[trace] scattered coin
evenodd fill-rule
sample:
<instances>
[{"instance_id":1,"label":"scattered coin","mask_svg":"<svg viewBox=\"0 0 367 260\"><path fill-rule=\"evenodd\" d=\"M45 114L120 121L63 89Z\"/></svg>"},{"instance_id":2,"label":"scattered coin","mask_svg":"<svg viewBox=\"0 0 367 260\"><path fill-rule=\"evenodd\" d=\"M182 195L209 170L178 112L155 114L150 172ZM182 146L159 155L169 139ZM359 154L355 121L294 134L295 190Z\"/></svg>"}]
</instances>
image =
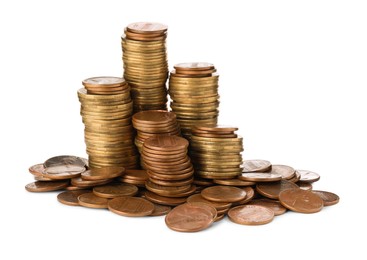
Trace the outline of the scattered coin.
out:
<instances>
[{"instance_id":1,"label":"scattered coin","mask_svg":"<svg viewBox=\"0 0 367 260\"><path fill-rule=\"evenodd\" d=\"M41 192L54 191L66 188L69 184L69 181L67 180L63 180L65 181L38 181L30 183L25 186L25 189L30 192Z\"/></svg>"},{"instance_id":2,"label":"scattered coin","mask_svg":"<svg viewBox=\"0 0 367 260\"><path fill-rule=\"evenodd\" d=\"M220 202L235 202L243 200L246 196L246 192L242 189L236 187L226 186L214 186L206 188L201 192L202 197L206 199L211 201Z\"/></svg>"},{"instance_id":3,"label":"scattered coin","mask_svg":"<svg viewBox=\"0 0 367 260\"><path fill-rule=\"evenodd\" d=\"M279 181L282 179L282 175L281 175L277 173L271 173L253 172L245 172L247 173L242 173L238 178L245 181L260 182L270 182Z\"/></svg>"},{"instance_id":4,"label":"scattered coin","mask_svg":"<svg viewBox=\"0 0 367 260\"><path fill-rule=\"evenodd\" d=\"M83 172L80 177L84 180L102 180L115 178L120 176L124 173L125 169L124 167L105 167L101 168L93 168Z\"/></svg>"},{"instance_id":5,"label":"scattered coin","mask_svg":"<svg viewBox=\"0 0 367 260\"><path fill-rule=\"evenodd\" d=\"M312 191L312 192L316 194L323 200L324 204L324 206L329 206L337 204L339 201L339 196L333 193L325 191L316 190Z\"/></svg>"},{"instance_id":6,"label":"scattered coin","mask_svg":"<svg viewBox=\"0 0 367 260\"><path fill-rule=\"evenodd\" d=\"M306 182L310 183L318 181L320 179L320 175L314 172L306 170L297 170L297 171L301 176L299 181L302 182Z\"/></svg>"},{"instance_id":7,"label":"scattered coin","mask_svg":"<svg viewBox=\"0 0 367 260\"><path fill-rule=\"evenodd\" d=\"M257 160L247 160L243 161L242 168L243 168L243 172L266 172L271 169L272 166L270 162L265 160L261 160L255 159Z\"/></svg>"},{"instance_id":8,"label":"scattered coin","mask_svg":"<svg viewBox=\"0 0 367 260\"><path fill-rule=\"evenodd\" d=\"M282 178L287 180L291 179L295 176L295 172L294 168L290 167L291 166L281 165L272 165L271 168L271 173L279 174L283 177Z\"/></svg>"},{"instance_id":9,"label":"scattered coin","mask_svg":"<svg viewBox=\"0 0 367 260\"><path fill-rule=\"evenodd\" d=\"M279 201L270 199L257 199L250 201L248 205L256 205L265 207L273 211L275 216L281 215L283 214L288 210L284 207L283 207Z\"/></svg>"},{"instance_id":10,"label":"scattered coin","mask_svg":"<svg viewBox=\"0 0 367 260\"><path fill-rule=\"evenodd\" d=\"M273 220L274 216L274 212L271 210L265 207L256 205L241 205L243 206L238 206L229 210L228 215L229 219L233 222L238 224L247 225L260 225L269 223Z\"/></svg>"},{"instance_id":11,"label":"scattered coin","mask_svg":"<svg viewBox=\"0 0 367 260\"><path fill-rule=\"evenodd\" d=\"M91 192L87 193L84 193L78 196L78 200L80 205L85 207L94 208L107 208L108 206L108 199L100 197Z\"/></svg>"},{"instance_id":12,"label":"scattered coin","mask_svg":"<svg viewBox=\"0 0 367 260\"><path fill-rule=\"evenodd\" d=\"M172 208L169 206L162 205L154 203L154 211L148 216L162 216L168 214L171 210Z\"/></svg>"},{"instance_id":13,"label":"scattered coin","mask_svg":"<svg viewBox=\"0 0 367 260\"><path fill-rule=\"evenodd\" d=\"M311 191L308 191L300 189L288 189L282 191L279 195L279 200L282 205L287 208L293 211L303 213L315 213L320 211L323 207L324 203L320 196L316 194Z\"/></svg>"},{"instance_id":14,"label":"scattered coin","mask_svg":"<svg viewBox=\"0 0 367 260\"><path fill-rule=\"evenodd\" d=\"M71 206L78 206L80 205L78 199L79 196L85 193L89 193L92 191L88 190L76 190L74 191L66 191L59 194L58 193L57 199L60 203Z\"/></svg>"},{"instance_id":15,"label":"scattered coin","mask_svg":"<svg viewBox=\"0 0 367 260\"><path fill-rule=\"evenodd\" d=\"M279 194L284 190L289 189L300 189L297 185L292 182L286 180L282 180L277 182L263 183L258 183L256 186L256 191L262 195L268 198L273 199L277 199L279 198Z\"/></svg>"},{"instance_id":16,"label":"scattered coin","mask_svg":"<svg viewBox=\"0 0 367 260\"><path fill-rule=\"evenodd\" d=\"M108 204L108 209L113 212L120 215L125 216L133 217L142 216L147 216L153 213L155 208L153 203L145 199L136 197L119 197L112 199Z\"/></svg>"},{"instance_id":17,"label":"scattered coin","mask_svg":"<svg viewBox=\"0 0 367 260\"><path fill-rule=\"evenodd\" d=\"M98 186L93 188L93 193L98 196L104 198L113 198L125 196L133 196L137 194L138 193L138 189L135 185L122 183L115 183L106 185L100 186Z\"/></svg>"}]
</instances>

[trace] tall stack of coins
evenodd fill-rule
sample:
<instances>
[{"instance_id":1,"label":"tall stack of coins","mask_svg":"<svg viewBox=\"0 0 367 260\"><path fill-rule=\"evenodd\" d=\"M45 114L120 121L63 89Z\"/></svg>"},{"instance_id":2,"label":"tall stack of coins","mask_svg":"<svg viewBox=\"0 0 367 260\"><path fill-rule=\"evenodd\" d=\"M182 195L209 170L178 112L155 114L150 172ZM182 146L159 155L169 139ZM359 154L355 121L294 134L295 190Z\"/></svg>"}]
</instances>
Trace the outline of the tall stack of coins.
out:
<instances>
[{"instance_id":1,"label":"tall stack of coins","mask_svg":"<svg viewBox=\"0 0 367 260\"><path fill-rule=\"evenodd\" d=\"M209 63L199 62L201 63L181 63L174 66L175 70L172 71L170 75L169 86L169 95L172 100L171 107L172 111L176 113L181 127L183 136L188 137L191 135L191 128L196 125L205 125L214 126L217 124L217 120L219 113L218 109L219 105L218 84L218 80L219 76L216 72L214 65Z\"/></svg>"},{"instance_id":2,"label":"tall stack of coins","mask_svg":"<svg viewBox=\"0 0 367 260\"><path fill-rule=\"evenodd\" d=\"M188 146L189 144L187 140L181 137L173 136L156 136L158 137L148 139L144 142L142 154L149 178L145 185L148 190L161 196L179 198L186 197L195 192L195 186L192 185L194 179L193 175L194 171L193 167L187 153Z\"/></svg>"},{"instance_id":3,"label":"tall stack of coins","mask_svg":"<svg viewBox=\"0 0 367 260\"><path fill-rule=\"evenodd\" d=\"M127 168L137 168L138 154L134 145L134 131L131 121L133 106L130 96L130 88L123 78L113 77L95 77L89 78L83 81L84 88L78 89L78 97L81 104L81 113L83 122L85 126L85 141L87 148L87 153L89 156L89 166L93 168L97 168L113 166L121 166Z\"/></svg>"},{"instance_id":4,"label":"tall stack of coins","mask_svg":"<svg viewBox=\"0 0 367 260\"><path fill-rule=\"evenodd\" d=\"M134 127L137 131L137 135L135 139L135 143L140 153L142 152L143 144L145 140L149 138L154 137L161 135L173 135L180 136L180 129L176 119L176 115L172 112L168 112L163 110L151 110L149 111L141 111L133 115L132 121ZM145 169L143 160L141 157L141 165Z\"/></svg>"},{"instance_id":5,"label":"tall stack of coins","mask_svg":"<svg viewBox=\"0 0 367 260\"><path fill-rule=\"evenodd\" d=\"M243 150L242 138L237 136L235 133L239 128L233 127L218 126L214 127L199 126L192 129L192 135L190 139L190 157L194 165L196 176L204 178L215 179L227 179L235 177L242 173L241 162L242 164L242 158L241 153Z\"/></svg>"},{"instance_id":6,"label":"tall stack of coins","mask_svg":"<svg viewBox=\"0 0 367 260\"><path fill-rule=\"evenodd\" d=\"M122 36L122 45L124 69L124 77L130 85L132 97L134 102L134 112L149 110L167 109L167 98L166 81L168 77L168 66L166 50L166 46L167 26L162 24L156 23L139 22L130 24L125 28L125 35Z\"/></svg>"}]
</instances>

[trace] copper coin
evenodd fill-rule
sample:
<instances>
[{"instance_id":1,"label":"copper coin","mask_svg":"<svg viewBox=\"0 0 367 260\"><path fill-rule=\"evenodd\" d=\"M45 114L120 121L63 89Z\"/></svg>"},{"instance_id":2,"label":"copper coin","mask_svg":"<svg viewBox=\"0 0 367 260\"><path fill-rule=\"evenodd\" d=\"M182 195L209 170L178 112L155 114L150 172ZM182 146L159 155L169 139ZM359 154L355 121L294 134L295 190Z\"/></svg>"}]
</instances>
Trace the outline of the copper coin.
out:
<instances>
[{"instance_id":1,"label":"copper coin","mask_svg":"<svg viewBox=\"0 0 367 260\"><path fill-rule=\"evenodd\" d=\"M43 164L36 164L34 165L29 168L29 172L34 175L37 176L42 176L42 174L44 170L45 169Z\"/></svg>"},{"instance_id":2,"label":"copper coin","mask_svg":"<svg viewBox=\"0 0 367 260\"><path fill-rule=\"evenodd\" d=\"M138 122L142 124L155 125L159 126L163 123L168 123L176 121L176 116L177 115L172 112L170 112L162 110L150 110L146 111L141 111L137 113L134 114L132 118L135 122Z\"/></svg>"},{"instance_id":3,"label":"copper coin","mask_svg":"<svg viewBox=\"0 0 367 260\"><path fill-rule=\"evenodd\" d=\"M50 175L53 175L54 179L58 177L58 175L63 176L67 176L68 172L72 175L73 175L77 172L82 173L85 169L85 163L80 157L65 155L61 156L52 157L44 162L45 172L46 173ZM45 176L48 177L50 176Z\"/></svg>"},{"instance_id":4,"label":"copper coin","mask_svg":"<svg viewBox=\"0 0 367 260\"><path fill-rule=\"evenodd\" d=\"M195 232L203 230L209 227L213 222L216 216L217 215L213 215L213 210L214 208L206 204L194 204L186 203L176 207L169 212L165 218L165 222L168 227L173 230L183 232Z\"/></svg>"},{"instance_id":5,"label":"copper coin","mask_svg":"<svg viewBox=\"0 0 367 260\"><path fill-rule=\"evenodd\" d=\"M40 175L42 176L34 176L34 179L38 181L45 181L43 182L50 181L58 181L50 178L44 177L46 176Z\"/></svg>"},{"instance_id":6,"label":"copper coin","mask_svg":"<svg viewBox=\"0 0 367 260\"><path fill-rule=\"evenodd\" d=\"M284 190L289 189L299 189L299 188L295 183L285 180L280 180L282 181L267 183L258 183L256 186L256 191L262 195L268 198L273 199L277 199L279 198L279 194Z\"/></svg>"},{"instance_id":7,"label":"copper coin","mask_svg":"<svg viewBox=\"0 0 367 260\"><path fill-rule=\"evenodd\" d=\"M246 192L246 196L245 199L242 200L234 203L233 204L232 206L236 206L245 204L252 200L255 196L255 192L253 188L251 187L242 187L242 189Z\"/></svg>"},{"instance_id":8,"label":"copper coin","mask_svg":"<svg viewBox=\"0 0 367 260\"><path fill-rule=\"evenodd\" d=\"M271 210L265 207L256 205L241 205L243 206L238 206L229 210L228 215L229 219L233 222L238 224L247 225L260 225L269 223L273 220L274 216L274 212Z\"/></svg>"},{"instance_id":9,"label":"copper coin","mask_svg":"<svg viewBox=\"0 0 367 260\"><path fill-rule=\"evenodd\" d=\"M38 181L30 183L25 186L25 189L30 192L41 192L54 191L66 188L69 184L69 181L67 180L63 180L65 181L48 181L46 182L42 181Z\"/></svg>"},{"instance_id":10,"label":"copper coin","mask_svg":"<svg viewBox=\"0 0 367 260\"><path fill-rule=\"evenodd\" d=\"M58 166L48 167L44 169L43 174L42 172L43 176L44 177L56 180L61 180L74 178L80 176L82 172L83 172L87 169L84 167L82 167L70 165L66 165L64 166Z\"/></svg>"},{"instance_id":11,"label":"copper coin","mask_svg":"<svg viewBox=\"0 0 367 260\"><path fill-rule=\"evenodd\" d=\"M300 182L306 182L310 183L318 181L320 179L320 175L314 172L306 170L297 170L297 172L301 175Z\"/></svg>"},{"instance_id":12,"label":"copper coin","mask_svg":"<svg viewBox=\"0 0 367 260\"><path fill-rule=\"evenodd\" d=\"M146 170L128 169L125 170L125 175L122 177L129 179L142 181L146 181L148 179L148 175Z\"/></svg>"},{"instance_id":13,"label":"copper coin","mask_svg":"<svg viewBox=\"0 0 367 260\"><path fill-rule=\"evenodd\" d=\"M194 194L187 198L187 202L193 203L191 202L197 202L206 203L212 206L218 210L221 210L230 208L232 204L231 203L223 202L218 202L210 201L204 198L203 198L201 194Z\"/></svg>"},{"instance_id":14,"label":"copper coin","mask_svg":"<svg viewBox=\"0 0 367 260\"><path fill-rule=\"evenodd\" d=\"M311 191L308 191L300 189L288 189L281 192L279 196L279 200L282 205L287 208L293 211L303 213L315 213L320 211L323 207L323 200L316 194Z\"/></svg>"},{"instance_id":15,"label":"copper coin","mask_svg":"<svg viewBox=\"0 0 367 260\"><path fill-rule=\"evenodd\" d=\"M115 77L104 76L100 77L94 77L83 80L82 84L86 87L97 87L104 86L108 87L113 86L120 86L126 84L125 80L123 78Z\"/></svg>"},{"instance_id":16,"label":"copper coin","mask_svg":"<svg viewBox=\"0 0 367 260\"><path fill-rule=\"evenodd\" d=\"M281 205L282 204L278 201L270 199L256 199L251 201L250 201L248 205L256 205L265 207L273 211L275 215L276 216L281 215L285 213L287 209Z\"/></svg>"},{"instance_id":17,"label":"copper coin","mask_svg":"<svg viewBox=\"0 0 367 260\"><path fill-rule=\"evenodd\" d=\"M194 128L200 131L203 131L212 133L213 132L218 133L216 132L229 133L233 133L233 132L238 130L238 127L226 126L222 125L218 125L214 127L200 126L196 126L198 127Z\"/></svg>"},{"instance_id":18,"label":"copper coin","mask_svg":"<svg viewBox=\"0 0 367 260\"><path fill-rule=\"evenodd\" d=\"M145 194L146 199L147 199L155 203L162 204L162 205L175 206L182 204L186 202L186 197L181 198L179 197L169 197L161 196L155 193L148 191L146 191Z\"/></svg>"},{"instance_id":19,"label":"copper coin","mask_svg":"<svg viewBox=\"0 0 367 260\"><path fill-rule=\"evenodd\" d=\"M283 165L272 165L271 169L271 173L279 174L283 177L281 178L288 180L294 177L295 173L295 169L289 166Z\"/></svg>"},{"instance_id":20,"label":"copper coin","mask_svg":"<svg viewBox=\"0 0 367 260\"><path fill-rule=\"evenodd\" d=\"M91 187L99 185L103 185L108 183L112 181L112 179L100 180L84 180L80 177L76 177L76 178L71 179L71 184L75 186L82 187Z\"/></svg>"},{"instance_id":21,"label":"copper coin","mask_svg":"<svg viewBox=\"0 0 367 260\"><path fill-rule=\"evenodd\" d=\"M187 140L181 137L175 136L157 136L159 137L151 138L149 139L144 142L144 147L147 147L151 149L157 150L161 150L166 151L164 150L173 151L177 150L188 149L187 148L189 144Z\"/></svg>"},{"instance_id":22,"label":"copper coin","mask_svg":"<svg viewBox=\"0 0 367 260\"><path fill-rule=\"evenodd\" d=\"M174 65L174 68L177 70L205 70L211 70L215 68L213 64L205 62L189 62L185 63L181 63Z\"/></svg>"},{"instance_id":23,"label":"copper coin","mask_svg":"<svg viewBox=\"0 0 367 260\"><path fill-rule=\"evenodd\" d=\"M316 190L312 191L312 192L316 194L323 200L324 204L324 206L329 206L337 204L339 201L339 196L333 193L325 191Z\"/></svg>"},{"instance_id":24,"label":"copper coin","mask_svg":"<svg viewBox=\"0 0 367 260\"><path fill-rule=\"evenodd\" d=\"M160 216L168 214L171 210L172 208L169 206L157 204L153 203L154 207L154 211L148 216Z\"/></svg>"},{"instance_id":25,"label":"copper coin","mask_svg":"<svg viewBox=\"0 0 367 260\"><path fill-rule=\"evenodd\" d=\"M295 171L295 175L293 176L294 177L288 180L294 183L300 182L299 181L301 177L300 173L297 171Z\"/></svg>"},{"instance_id":26,"label":"copper coin","mask_svg":"<svg viewBox=\"0 0 367 260\"><path fill-rule=\"evenodd\" d=\"M254 172L245 172L247 173L242 173L238 178L245 181L260 182L273 182L278 181L282 179L282 176L279 174L272 173Z\"/></svg>"},{"instance_id":27,"label":"copper coin","mask_svg":"<svg viewBox=\"0 0 367 260\"><path fill-rule=\"evenodd\" d=\"M246 196L246 192L243 190L239 188L230 186L213 186L205 189L201 192L201 195L206 199L211 201L222 202L234 202L243 200Z\"/></svg>"},{"instance_id":28,"label":"copper coin","mask_svg":"<svg viewBox=\"0 0 367 260\"><path fill-rule=\"evenodd\" d=\"M83 190L87 189L85 187L81 187L70 185L69 186L65 188L65 189L69 191ZM89 190L90 192L92 191L90 190Z\"/></svg>"},{"instance_id":29,"label":"copper coin","mask_svg":"<svg viewBox=\"0 0 367 260\"><path fill-rule=\"evenodd\" d=\"M225 217L226 214L222 214L220 215L218 214L216 218L215 217L214 222L217 222L221 220Z\"/></svg>"},{"instance_id":30,"label":"copper coin","mask_svg":"<svg viewBox=\"0 0 367 260\"><path fill-rule=\"evenodd\" d=\"M133 196L137 194L138 193L138 189L135 185L122 183L112 183L114 184L110 184L96 187L93 188L93 193L98 196L100 197L107 198L112 198L124 196Z\"/></svg>"},{"instance_id":31,"label":"copper coin","mask_svg":"<svg viewBox=\"0 0 367 260\"><path fill-rule=\"evenodd\" d=\"M131 32L136 33L146 34L153 33L162 32L162 33L167 31L168 28L167 25L162 24L158 23L144 22L135 22L137 23L132 23L127 26L126 29Z\"/></svg>"},{"instance_id":32,"label":"copper coin","mask_svg":"<svg viewBox=\"0 0 367 260\"><path fill-rule=\"evenodd\" d=\"M245 181L238 179L230 179L224 180L214 179L213 182L217 184L223 185L234 186L251 186L257 184L254 182Z\"/></svg>"},{"instance_id":33,"label":"copper coin","mask_svg":"<svg viewBox=\"0 0 367 260\"><path fill-rule=\"evenodd\" d=\"M119 215L132 217L143 216L147 216L153 213L154 209L154 204L151 202L143 198L135 197L118 197L109 201L108 206L109 210Z\"/></svg>"},{"instance_id":34,"label":"copper coin","mask_svg":"<svg viewBox=\"0 0 367 260\"><path fill-rule=\"evenodd\" d=\"M66 191L59 194L58 193L57 199L60 203L71 206L79 206L78 196L79 196L85 193L90 193L90 190L76 190L74 191Z\"/></svg>"},{"instance_id":35,"label":"copper coin","mask_svg":"<svg viewBox=\"0 0 367 260\"><path fill-rule=\"evenodd\" d=\"M157 179L153 178L149 178L150 181L159 185L166 186L183 186L188 185L193 183L194 178L193 177L189 177L191 178L175 181L169 180L171 181Z\"/></svg>"},{"instance_id":36,"label":"copper coin","mask_svg":"<svg viewBox=\"0 0 367 260\"><path fill-rule=\"evenodd\" d=\"M298 182L297 185L298 185L300 189L307 190L312 190L313 187L311 183L302 182Z\"/></svg>"},{"instance_id":37,"label":"copper coin","mask_svg":"<svg viewBox=\"0 0 367 260\"><path fill-rule=\"evenodd\" d=\"M191 195L195 193L196 191L196 187L195 185L191 185L191 188L189 190L176 194L170 194L170 197L186 197Z\"/></svg>"},{"instance_id":38,"label":"copper coin","mask_svg":"<svg viewBox=\"0 0 367 260\"><path fill-rule=\"evenodd\" d=\"M245 160L242 165L241 167L243 168L243 172L265 172L271 169L272 166L270 162L266 160L261 160L255 159L257 160Z\"/></svg>"},{"instance_id":39,"label":"copper coin","mask_svg":"<svg viewBox=\"0 0 367 260\"><path fill-rule=\"evenodd\" d=\"M193 184L205 186L210 186L214 185L214 182L212 180L199 178L200 177L195 177L193 183Z\"/></svg>"},{"instance_id":40,"label":"copper coin","mask_svg":"<svg viewBox=\"0 0 367 260\"><path fill-rule=\"evenodd\" d=\"M81 178L84 180L101 180L110 179L121 176L124 173L125 169L124 167L104 167L102 168L92 168L86 171L85 171L81 174Z\"/></svg>"},{"instance_id":41,"label":"copper coin","mask_svg":"<svg viewBox=\"0 0 367 260\"><path fill-rule=\"evenodd\" d=\"M87 193L85 193L78 196L78 199L79 205L86 207L93 208L107 208L108 206L108 202L109 200L105 198L102 198L98 196L91 192Z\"/></svg>"}]
</instances>

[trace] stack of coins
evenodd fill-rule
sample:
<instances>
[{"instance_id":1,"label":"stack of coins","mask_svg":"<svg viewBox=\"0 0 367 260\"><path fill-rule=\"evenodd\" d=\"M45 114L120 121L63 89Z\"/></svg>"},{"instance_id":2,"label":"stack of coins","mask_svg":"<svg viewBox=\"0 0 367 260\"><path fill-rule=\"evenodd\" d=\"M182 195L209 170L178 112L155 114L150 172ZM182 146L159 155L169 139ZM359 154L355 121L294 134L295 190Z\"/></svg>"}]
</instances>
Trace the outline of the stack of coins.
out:
<instances>
[{"instance_id":1,"label":"stack of coins","mask_svg":"<svg viewBox=\"0 0 367 260\"><path fill-rule=\"evenodd\" d=\"M241 174L242 170L241 166L242 162L242 157L241 153L243 150L242 138L237 136L234 132L239 129L235 127L217 126L215 127L199 126L192 129L192 135L190 139L190 157L194 165L196 176L204 178L215 179L226 179L235 177Z\"/></svg>"},{"instance_id":2,"label":"stack of coins","mask_svg":"<svg viewBox=\"0 0 367 260\"><path fill-rule=\"evenodd\" d=\"M134 144L134 130L132 126L131 120L133 105L130 95L130 88L123 78L113 77L97 77L93 78L89 78L83 81L84 88L78 89L78 95L81 106L81 113L83 122L85 126L85 141L87 148L87 153L89 156L89 166L93 168L98 168L112 166L121 166L127 168L136 168L138 161L138 154Z\"/></svg>"},{"instance_id":3,"label":"stack of coins","mask_svg":"<svg viewBox=\"0 0 367 260\"><path fill-rule=\"evenodd\" d=\"M195 186L192 185L194 178L193 176L194 170L190 160L187 154L187 150L189 144L187 140L181 137L173 136L160 136L148 139L144 142L142 155L147 171L149 178L145 185L148 190L161 196L180 198L187 197L195 192Z\"/></svg>"},{"instance_id":4,"label":"stack of coins","mask_svg":"<svg viewBox=\"0 0 367 260\"><path fill-rule=\"evenodd\" d=\"M135 140L135 144L141 154L144 141L149 138L154 137L161 135L180 135L180 128L178 124L176 119L176 115L172 112L168 112L163 110L152 110L148 111L142 111L137 113L133 115L132 121L134 128L138 131Z\"/></svg>"},{"instance_id":5,"label":"stack of coins","mask_svg":"<svg viewBox=\"0 0 367 260\"><path fill-rule=\"evenodd\" d=\"M134 103L134 112L146 110L152 110L167 109L167 94L166 83L168 76L168 66L166 50L166 46L167 26L162 24L142 22L129 24L125 29L125 35L122 36L122 45L124 69L124 76L131 88L131 92Z\"/></svg>"},{"instance_id":6,"label":"stack of coins","mask_svg":"<svg viewBox=\"0 0 367 260\"><path fill-rule=\"evenodd\" d=\"M219 77L213 64L200 62L202 63L181 63L174 66L175 70L170 73L169 88L169 94L172 101L170 105L173 112L177 113L177 120L179 121L182 131L183 137L189 137L191 134L191 128L196 125L205 125L214 126L217 124L217 120L219 113L218 106L219 108L218 81Z\"/></svg>"}]
</instances>

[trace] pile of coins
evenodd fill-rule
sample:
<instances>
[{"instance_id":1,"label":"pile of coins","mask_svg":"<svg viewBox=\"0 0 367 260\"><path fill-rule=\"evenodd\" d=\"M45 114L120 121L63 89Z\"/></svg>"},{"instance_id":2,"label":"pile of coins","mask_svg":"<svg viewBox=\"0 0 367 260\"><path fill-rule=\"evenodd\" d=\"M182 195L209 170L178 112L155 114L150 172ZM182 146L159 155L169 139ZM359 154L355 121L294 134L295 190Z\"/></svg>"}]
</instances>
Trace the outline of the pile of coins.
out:
<instances>
[{"instance_id":1,"label":"pile of coins","mask_svg":"<svg viewBox=\"0 0 367 260\"><path fill-rule=\"evenodd\" d=\"M173 135L180 136L180 129L174 113L161 110L151 110L149 111L141 111L134 114L132 119L133 127L137 130L137 134L135 138L135 144L141 155L143 146L145 140L162 135ZM141 165L145 170L144 162L143 158L141 158Z\"/></svg>"},{"instance_id":2,"label":"pile of coins","mask_svg":"<svg viewBox=\"0 0 367 260\"><path fill-rule=\"evenodd\" d=\"M138 154L134 144L134 130L132 126L131 120L133 105L130 95L130 88L124 79L116 77L96 77L90 78L83 81L84 88L78 89L78 97L81 104L81 115L85 128L84 133L90 167L100 168L101 167L120 166L128 168L136 168L138 161Z\"/></svg>"},{"instance_id":3,"label":"pile of coins","mask_svg":"<svg viewBox=\"0 0 367 260\"><path fill-rule=\"evenodd\" d=\"M242 162L242 158L241 153L243 150L242 138L237 136L238 135L234 133L239 129L235 127L218 126L214 127L202 126L198 126L192 129L192 135L190 138L190 157L194 165L196 176L204 178L215 179L226 179L236 177L241 174L242 170L241 166Z\"/></svg>"},{"instance_id":4,"label":"pile of coins","mask_svg":"<svg viewBox=\"0 0 367 260\"><path fill-rule=\"evenodd\" d=\"M166 83L168 76L168 65L166 49L167 26L161 24L140 22L128 25L125 29L125 35L122 36L122 42L124 77L131 87L131 92L134 103L134 112L146 110L167 110L167 94Z\"/></svg>"},{"instance_id":5,"label":"pile of coins","mask_svg":"<svg viewBox=\"0 0 367 260\"><path fill-rule=\"evenodd\" d=\"M166 197L184 198L194 193L196 189L192 184L194 179L193 174L195 173L189 157L187 155L188 148L189 144L187 140L181 137L175 136L158 136L154 138L150 138L144 142L142 155L149 178L145 185L148 190L158 195Z\"/></svg>"},{"instance_id":6,"label":"pile of coins","mask_svg":"<svg viewBox=\"0 0 367 260\"><path fill-rule=\"evenodd\" d=\"M217 120L219 113L218 106L219 108L218 81L219 77L213 64L200 62L202 63L181 63L174 66L175 70L170 73L169 86L169 94L172 101L170 105L172 111L176 113L179 122L181 127L183 136L188 138L191 134L191 127L198 125L202 125L213 126L217 124Z\"/></svg>"}]
</instances>

